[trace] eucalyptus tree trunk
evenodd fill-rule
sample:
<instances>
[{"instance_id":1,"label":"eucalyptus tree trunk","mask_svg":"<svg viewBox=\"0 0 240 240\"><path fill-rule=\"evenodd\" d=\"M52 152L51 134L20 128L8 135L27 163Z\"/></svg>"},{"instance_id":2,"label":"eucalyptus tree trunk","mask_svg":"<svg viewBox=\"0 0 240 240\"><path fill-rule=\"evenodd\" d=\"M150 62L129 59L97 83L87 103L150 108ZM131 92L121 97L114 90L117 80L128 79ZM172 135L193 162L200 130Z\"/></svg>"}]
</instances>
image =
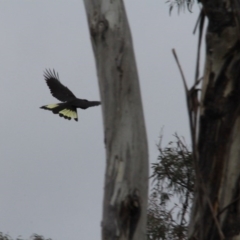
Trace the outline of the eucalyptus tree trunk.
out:
<instances>
[{"instance_id":1,"label":"eucalyptus tree trunk","mask_svg":"<svg viewBox=\"0 0 240 240\"><path fill-rule=\"evenodd\" d=\"M200 122L197 153L197 187L191 217L189 231L189 238L201 240L230 239L240 239L240 43L239 39L240 35L239 26L240 13L239 0L202 0L203 12L208 19L208 26L206 36L206 57L205 70L202 91L199 124Z\"/></svg>"},{"instance_id":2,"label":"eucalyptus tree trunk","mask_svg":"<svg viewBox=\"0 0 240 240\"><path fill-rule=\"evenodd\" d=\"M106 153L106 167L103 209L102 232L102 239L107 240L141 240L146 239L146 217L148 186L148 152L146 134L143 112L138 77L131 36L124 5L122 0L84 0L86 10L93 50L95 56L102 106Z\"/></svg>"}]
</instances>

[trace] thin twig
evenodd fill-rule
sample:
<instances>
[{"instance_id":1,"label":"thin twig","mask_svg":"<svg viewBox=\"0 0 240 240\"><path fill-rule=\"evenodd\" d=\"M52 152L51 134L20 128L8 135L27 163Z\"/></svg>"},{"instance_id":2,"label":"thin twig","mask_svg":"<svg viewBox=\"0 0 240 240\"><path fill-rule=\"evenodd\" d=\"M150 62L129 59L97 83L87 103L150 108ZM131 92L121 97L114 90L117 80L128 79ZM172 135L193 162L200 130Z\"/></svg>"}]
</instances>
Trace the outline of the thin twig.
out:
<instances>
[{"instance_id":1,"label":"thin twig","mask_svg":"<svg viewBox=\"0 0 240 240\"><path fill-rule=\"evenodd\" d=\"M195 34L199 23L200 21L201 16L201 12L200 12L195 25L193 32L193 34Z\"/></svg>"},{"instance_id":2,"label":"thin twig","mask_svg":"<svg viewBox=\"0 0 240 240\"><path fill-rule=\"evenodd\" d=\"M183 209L181 219L180 225L182 226L184 225L183 221L185 220L185 215L187 211L189 199L190 197L190 191L186 191L185 200L185 202L183 204ZM188 186L189 184L190 178L189 176L189 172L188 174Z\"/></svg>"},{"instance_id":3,"label":"thin twig","mask_svg":"<svg viewBox=\"0 0 240 240\"><path fill-rule=\"evenodd\" d=\"M177 56L175 49L172 49L172 52L174 56L180 72L184 85L185 91L188 92L188 89L185 77L182 69Z\"/></svg>"},{"instance_id":4,"label":"thin twig","mask_svg":"<svg viewBox=\"0 0 240 240\"><path fill-rule=\"evenodd\" d=\"M237 202L240 198L240 196L238 197L231 202L221 210L218 212L217 217L218 217L226 210L232 205Z\"/></svg>"},{"instance_id":5,"label":"thin twig","mask_svg":"<svg viewBox=\"0 0 240 240\"><path fill-rule=\"evenodd\" d=\"M193 123L193 120L191 114L191 109L190 105L189 92L186 81L184 74L178 59L175 49L172 49L172 52L174 56L180 72L183 82L185 90L187 106L189 118L190 128L191 135L193 148L193 154L194 164L195 169L197 168L197 164L196 147L196 140L195 131Z\"/></svg>"},{"instance_id":6,"label":"thin twig","mask_svg":"<svg viewBox=\"0 0 240 240\"><path fill-rule=\"evenodd\" d=\"M199 17L200 17L199 32L198 44L197 51L197 58L196 65L195 80L195 84L197 81L199 76L199 72L200 58L200 54L202 39L204 25L205 15L203 10L202 10Z\"/></svg>"},{"instance_id":7,"label":"thin twig","mask_svg":"<svg viewBox=\"0 0 240 240\"><path fill-rule=\"evenodd\" d=\"M213 218L214 221L218 231L219 235L221 239L222 240L226 239L225 238L225 237L221 229L221 227L217 218L215 214L211 203L209 198L206 194L205 192L205 195L207 199L208 204L212 214Z\"/></svg>"}]
</instances>

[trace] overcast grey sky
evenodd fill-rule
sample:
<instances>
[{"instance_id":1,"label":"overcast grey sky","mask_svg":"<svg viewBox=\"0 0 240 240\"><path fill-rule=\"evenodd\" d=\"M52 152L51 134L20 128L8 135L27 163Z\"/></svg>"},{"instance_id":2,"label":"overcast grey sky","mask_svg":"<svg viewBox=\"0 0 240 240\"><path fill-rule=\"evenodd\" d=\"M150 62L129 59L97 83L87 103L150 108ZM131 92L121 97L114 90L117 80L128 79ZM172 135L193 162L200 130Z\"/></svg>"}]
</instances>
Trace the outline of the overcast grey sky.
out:
<instances>
[{"instance_id":1,"label":"overcast grey sky","mask_svg":"<svg viewBox=\"0 0 240 240\"><path fill-rule=\"evenodd\" d=\"M26 238L33 233L41 234L54 240L78 239L91 240L100 239L100 223L102 215L103 182L105 166L102 117L100 107L91 108L85 111L78 110L79 121L68 121L38 107L59 101L51 96L43 77L44 68L54 68L59 74L61 82L66 85L80 98L99 101L99 94L94 60L88 31L84 6L82 0L0 0L0 69L1 75L0 86L1 106L0 131L0 193L0 231L8 234L15 238L20 235ZM162 0L126 0L125 4L131 28L139 73L149 147L149 155L151 162L156 161L158 152L156 146L161 128L164 126L164 143L172 139L172 133L177 132L185 137L190 144L188 122L183 87L179 73L170 50L175 47L188 80L191 84L194 74L197 39L192 33L199 11L196 5L192 14L186 11L179 16L175 8L170 17L168 5Z\"/></svg>"}]
</instances>

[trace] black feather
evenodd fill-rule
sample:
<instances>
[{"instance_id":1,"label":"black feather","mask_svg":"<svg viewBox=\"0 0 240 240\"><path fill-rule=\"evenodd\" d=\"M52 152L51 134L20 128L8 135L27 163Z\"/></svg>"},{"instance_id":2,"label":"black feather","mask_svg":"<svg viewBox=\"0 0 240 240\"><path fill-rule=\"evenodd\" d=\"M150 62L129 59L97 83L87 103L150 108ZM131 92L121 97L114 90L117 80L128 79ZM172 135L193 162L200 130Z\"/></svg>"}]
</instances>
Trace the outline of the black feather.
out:
<instances>
[{"instance_id":1,"label":"black feather","mask_svg":"<svg viewBox=\"0 0 240 240\"><path fill-rule=\"evenodd\" d=\"M54 72L56 71L54 69L53 72L49 69L49 70L46 69L44 76L46 82L49 88L52 95L59 100L63 102L65 102L76 98L74 94L65 86L61 84L58 73Z\"/></svg>"}]
</instances>

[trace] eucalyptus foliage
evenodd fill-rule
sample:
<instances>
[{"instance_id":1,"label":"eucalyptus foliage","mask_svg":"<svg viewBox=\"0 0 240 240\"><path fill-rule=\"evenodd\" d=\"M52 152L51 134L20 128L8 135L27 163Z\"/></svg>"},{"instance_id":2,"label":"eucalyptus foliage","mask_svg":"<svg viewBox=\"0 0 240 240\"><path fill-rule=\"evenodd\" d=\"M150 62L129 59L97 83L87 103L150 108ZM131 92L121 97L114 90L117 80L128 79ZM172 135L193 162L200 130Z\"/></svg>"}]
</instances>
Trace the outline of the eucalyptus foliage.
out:
<instances>
[{"instance_id":1,"label":"eucalyptus foliage","mask_svg":"<svg viewBox=\"0 0 240 240\"><path fill-rule=\"evenodd\" d=\"M187 10L191 12L193 4L194 4L194 0L168 0L167 2L169 5L169 12L170 14L174 7L177 7L179 13L181 10L185 10L185 8L189 9Z\"/></svg>"},{"instance_id":2,"label":"eucalyptus foliage","mask_svg":"<svg viewBox=\"0 0 240 240\"><path fill-rule=\"evenodd\" d=\"M30 238L29 240L52 240L49 238L47 239L42 236L37 234L33 234ZM13 238L7 234L5 234L1 232L0 233L0 240L13 240ZM17 237L16 240L24 240L23 238L19 237Z\"/></svg>"},{"instance_id":3,"label":"eucalyptus foliage","mask_svg":"<svg viewBox=\"0 0 240 240\"><path fill-rule=\"evenodd\" d=\"M189 212L193 197L194 181L195 176L192 164L192 152L187 147L184 141L175 134L175 141L171 142L163 149L161 145L162 136L158 145L159 154L158 161L152 164L152 187L149 199L148 216L148 240L162 240L187 239L186 235L188 226Z\"/></svg>"}]
</instances>

